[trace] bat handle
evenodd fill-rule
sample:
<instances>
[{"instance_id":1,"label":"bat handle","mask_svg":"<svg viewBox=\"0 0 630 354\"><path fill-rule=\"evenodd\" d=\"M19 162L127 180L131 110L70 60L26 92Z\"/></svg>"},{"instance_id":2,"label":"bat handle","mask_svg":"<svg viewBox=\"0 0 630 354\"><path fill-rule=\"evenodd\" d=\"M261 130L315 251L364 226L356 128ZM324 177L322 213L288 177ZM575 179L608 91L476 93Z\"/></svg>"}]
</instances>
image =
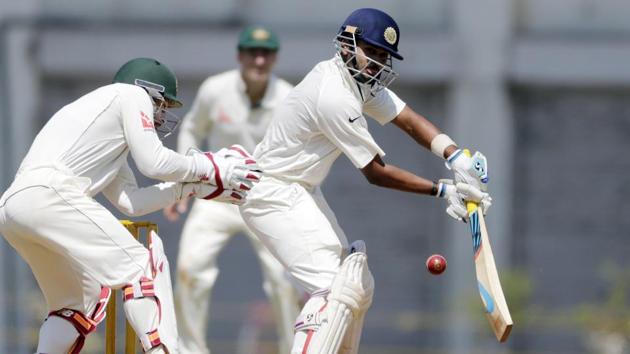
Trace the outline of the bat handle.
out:
<instances>
[{"instance_id":1,"label":"bat handle","mask_svg":"<svg viewBox=\"0 0 630 354\"><path fill-rule=\"evenodd\" d=\"M478 203L470 201L466 201L466 204L467 210L469 214L475 211L478 207ZM470 151L467 149L463 149L463 153L467 156L470 157L472 156Z\"/></svg>"},{"instance_id":2,"label":"bat handle","mask_svg":"<svg viewBox=\"0 0 630 354\"><path fill-rule=\"evenodd\" d=\"M467 210L469 214L472 213L477 210L478 206L478 203L474 202L467 201L466 204Z\"/></svg>"}]
</instances>

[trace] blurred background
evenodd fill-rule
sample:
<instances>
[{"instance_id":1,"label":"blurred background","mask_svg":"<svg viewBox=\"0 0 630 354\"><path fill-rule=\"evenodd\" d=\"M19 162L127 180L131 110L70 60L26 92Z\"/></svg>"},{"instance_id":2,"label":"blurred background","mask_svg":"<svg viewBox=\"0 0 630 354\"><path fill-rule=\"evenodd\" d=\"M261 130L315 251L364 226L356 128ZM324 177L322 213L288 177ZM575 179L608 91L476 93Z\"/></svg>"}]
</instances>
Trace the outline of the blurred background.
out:
<instances>
[{"instance_id":1,"label":"blurred background","mask_svg":"<svg viewBox=\"0 0 630 354\"><path fill-rule=\"evenodd\" d=\"M445 202L372 187L344 156L339 159L322 189L350 240L365 238L376 283L375 300L365 324L361 353L520 353L578 354L585 353L630 353L630 216L623 208L630 194L629 174L630 120L630 4L627 0L395 0L388 1L222 0L151 1L0 0L0 191L7 188L36 133L56 110L92 89L110 82L117 68L132 57L151 56L166 62L178 74L183 100L190 105L201 81L210 75L236 67L236 35L246 24L264 24L278 32L282 45L275 73L295 84L316 64L334 55L332 40L343 19L357 7L377 7L390 13L401 26L400 50L406 60L394 64L401 77L391 87L409 104L449 133L459 144L485 153L488 158L494 203L487 220L497 264L515 324L509 342L498 345L486 321L476 287L468 226L454 222L444 212ZM219 259L221 272L212 300L213 313L207 335L214 353L275 353L275 334L262 289L258 263L246 237L236 237ZM33 353L38 329L47 312L29 268L0 237L0 353ZM370 123L372 133L387 154L384 160L433 179L451 176L441 162L394 127ZM175 264L181 223L167 223L159 212L142 218L159 223L171 263ZM436 278L423 268L426 257L439 252L449 260L447 272ZM103 353L103 329L89 338L85 353ZM164 142L173 148L175 136ZM176 113L185 115L186 106Z\"/></svg>"}]
</instances>

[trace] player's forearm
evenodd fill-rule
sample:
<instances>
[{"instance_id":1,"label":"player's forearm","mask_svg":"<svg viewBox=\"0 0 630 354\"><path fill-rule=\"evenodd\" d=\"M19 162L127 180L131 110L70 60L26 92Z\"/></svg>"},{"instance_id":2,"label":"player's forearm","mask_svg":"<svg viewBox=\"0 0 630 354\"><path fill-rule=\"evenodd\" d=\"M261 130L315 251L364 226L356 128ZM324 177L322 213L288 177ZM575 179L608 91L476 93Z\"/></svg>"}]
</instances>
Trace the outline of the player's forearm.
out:
<instances>
[{"instance_id":1,"label":"player's forearm","mask_svg":"<svg viewBox=\"0 0 630 354\"><path fill-rule=\"evenodd\" d=\"M410 172L392 165L385 164L378 155L371 162L361 170L370 183L382 187L408 192L429 195L435 194L435 184L434 182L418 176Z\"/></svg>"},{"instance_id":2,"label":"player's forearm","mask_svg":"<svg viewBox=\"0 0 630 354\"><path fill-rule=\"evenodd\" d=\"M191 156L184 156L163 146L159 146L147 154L144 150L133 156L135 162L140 172L146 176L155 179L168 182L191 182L198 181L205 166L199 166Z\"/></svg>"},{"instance_id":3,"label":"player's forearm","mask_svg":"<svg viewBox=\"0 0 630 354\"><path fill-rule=\"evenodd\" d=\"M430 149L432 140L439 134L442 132L431 122L419 114L415 112L407 105L392 122L411 137L419 144L425 148Z\"/></svg>"},{"instance_id":4,"label":"player's forearm","mask_svg":"<svg viewBox=\"0 0 630 354\"><path fill-rule=\"evenodd\" d=\"M410 136L420 145L430 150L436 155L442 158L446 158L456 150L457 146L455 142L432 123L428 120L415 112L407 106L401 112L392 122Z\"/></svg>"},{"instance_id":5,"label":"player's forearm","mask_svg":"<svg viewBox=\"0 0 630 354\"><path fill-rule=\"evenodd\" d=\"M157 211L178 200L181 196L181 187L176 183L170 182L166 182L132 190L122 191L118 196L117 200L112 201L119 210L128 216L135 217L145 215Z\"/></svg>"}]
</instances>

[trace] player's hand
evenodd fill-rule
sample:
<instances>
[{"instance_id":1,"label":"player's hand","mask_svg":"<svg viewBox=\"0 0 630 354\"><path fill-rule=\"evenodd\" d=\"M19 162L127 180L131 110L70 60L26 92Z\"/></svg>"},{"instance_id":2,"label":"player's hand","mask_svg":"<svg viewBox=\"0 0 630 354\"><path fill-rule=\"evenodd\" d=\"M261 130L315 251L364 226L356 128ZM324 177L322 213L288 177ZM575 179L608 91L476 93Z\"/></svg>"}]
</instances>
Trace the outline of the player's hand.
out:
<instances>
[{"instance_id":1,"label":"player's hand","mask_svg":"<svg viewBox=\"0 0 630 354\"><path fill-rule=\"evenodd\" d=\"M188 209L188 204L189 198L186 197L176 202L169 205L163 209L163 214L166 219L171 222L174 222L179 220L180 215L183 215Z\"/></svg>"},{"instance_id":2,"label":"player's hand","mask_svg":"<svg viewBox=\"0 0 630 354\"><path fill-rule=\"evenodd\" d=\"M478 152L471 156L463 150L459 149L450 155L446 162L446 166L454 172L454 179L456 183L462 182L471 185L484 192L487 192L488 178L488 172L487 159L482 153Z\"/></svg>"},{"instance_id":3,"label":"player's hand","mask_svg":"<svg viewBox=\"0 0 630 354\"><path fill-rule=\"evenodd\" d=\"M206 159L211 161L208 170L203 173L201 179L203 183L214 185L220 189L230 189L242 192L246 192L252 188L254 184L260 180L261 172L258 168L256 162L245 149L237 145L228 148L224 148L215 153L209 152L200 152L196 150L189 150L188 155L192 155L195 159Z\"/></svg>"},{"instance_id":4,"label":"player's hand","mask_svg":"<svg viewBox=\"0 0 630 354\"><path fill-rule=\"evenodd\" d=\"M457 187L454 185L452 180L448 179L441 179L438 183L438 191L437 195L438 197L446 199L448 205L446 209L446 213L450 216L456 220L465 222L468 216L467 210L463 200L457 191Z\"/></svg>"},{"instance_id":5,"label":"player's hand","mask_svg":"<svg viewBox=\"0 0 630 354\"><path fill-rule=\"evenodd\" d=\"M244 190L248 191L260 180L262 173L253 157L245 148L238 144L234 144L228 148L223 148L218 151L216 155L224 158L228 161L236 161L231 177L239 187L244 187Z\"/></svg>"},{"instance_id":6,"label":"player's hand","mask_svg":"<svg viewBox=\"0 0 630 354\"><path fill-rule=\"evenodd\" d=\"M461 182L454 185L453 180L447 179L441 179L438 184L438 196L447 200L448 206L446 210L447 214L457 220L466 222L468 218L468 214L466 206L467 201L478 203L482 213L485 214L492 204L492 199L489 194L480 190L474 186Z\"/></svg>"},{"instance_id":7,"label":"player's hand","mask_svg":"<svg viewBox=\"0 0 630 354\"><path fill-rule=\"evenodd\" d=\"M219 202L224 202L239 205L244 204L246 197L246 191L220 188L210 184L199 182L195 182L193 183L180 183L181 191L180 197L183 199L187 199L190 197L194 197L207 200L211 200Z\"/></svg>"},{"instance_id":8,"label":"player's hand","mask_svg":"<svg viewBox=\"0 0 630 354\"><path fill-rule=\"evenodd\" d=\"M486 192L481 191L476 187L472 185L460 182L456 184L457 192L465 202L474 202L478 204L478 208L480 208L481 212L485 215L492 204L492 199L490 195Z\"/></svg>"}]
</instances>

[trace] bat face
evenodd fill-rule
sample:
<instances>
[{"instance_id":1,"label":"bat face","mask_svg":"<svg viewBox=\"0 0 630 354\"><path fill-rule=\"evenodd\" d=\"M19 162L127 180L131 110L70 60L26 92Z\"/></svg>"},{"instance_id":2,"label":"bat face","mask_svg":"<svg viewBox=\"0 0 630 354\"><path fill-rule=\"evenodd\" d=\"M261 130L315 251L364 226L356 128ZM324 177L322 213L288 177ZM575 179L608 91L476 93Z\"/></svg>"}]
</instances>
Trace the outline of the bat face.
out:
<instances>
[{"instance_id":1,"label":"bat face","mask_svg":"<svg viewBox=\"0 0 630 354\"><path fill-rule=\"evenodd\" d=\"M484 218L482 213L476 207L469 213L470 227L473 244L473 252L479 291L483 303L485 308L486 315L497 338L500 342L504 342L510 334L513 323L503 292L500 282L488 236Z\"/></svg>"},{"instance_id":2,"label":"bat face","mask_svg":"<svg viewBox=\"0 0 630 354\"><path fill-rule=\"evenodd\" d=\"M473 249L474 259L476 266L482 247L482 243L481 228L479 222L479 215L477 210L469 215L471 233L473 242ZM480 295L485 308L485 312L489 314L493 313L495 309L495 303L491 294L486 288L483 283L478 280L478 286ZM479 266L483 267L484 265L480 262Z\"/></svg>"}]
</instances>

